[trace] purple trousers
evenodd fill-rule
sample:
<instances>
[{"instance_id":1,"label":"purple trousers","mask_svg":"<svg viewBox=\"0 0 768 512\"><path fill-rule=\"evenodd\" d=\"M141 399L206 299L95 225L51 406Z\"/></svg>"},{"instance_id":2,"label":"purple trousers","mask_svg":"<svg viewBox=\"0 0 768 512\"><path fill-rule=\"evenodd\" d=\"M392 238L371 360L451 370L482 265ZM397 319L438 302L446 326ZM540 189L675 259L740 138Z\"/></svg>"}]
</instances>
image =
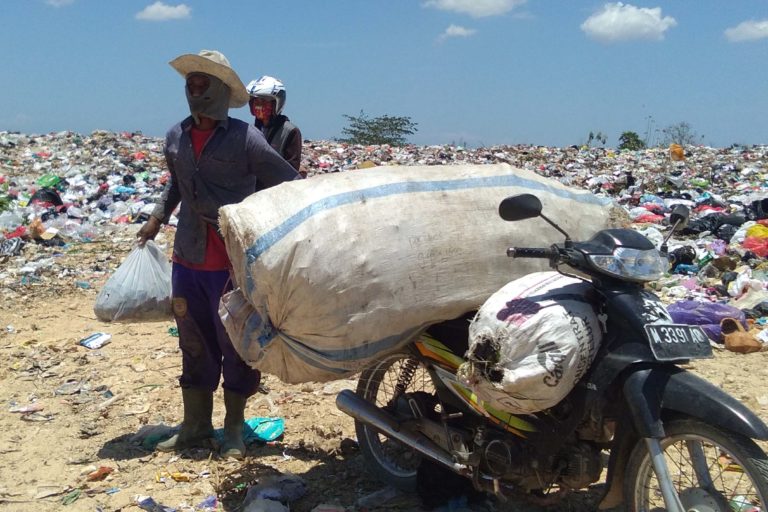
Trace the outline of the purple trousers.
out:
<instances>
[{"instance_id":1,"label":"purple trousers","mask_svg":"<svg viewBox=\"0 0 768 512\"><path fill-rule=\"evenodd\" d=\"M172 298L173 310L179 334L179 346L182 352L182 373L179 381L181 388L194 388L215 391L223 374L223 388L247 397L251 396L256 392L260 382L260 372L248 366L236 352L218 314L219 301L222 295L232 289L229 271L210 271L194 270L174 262L172 273Z\"/></svg>"}]
</instances>

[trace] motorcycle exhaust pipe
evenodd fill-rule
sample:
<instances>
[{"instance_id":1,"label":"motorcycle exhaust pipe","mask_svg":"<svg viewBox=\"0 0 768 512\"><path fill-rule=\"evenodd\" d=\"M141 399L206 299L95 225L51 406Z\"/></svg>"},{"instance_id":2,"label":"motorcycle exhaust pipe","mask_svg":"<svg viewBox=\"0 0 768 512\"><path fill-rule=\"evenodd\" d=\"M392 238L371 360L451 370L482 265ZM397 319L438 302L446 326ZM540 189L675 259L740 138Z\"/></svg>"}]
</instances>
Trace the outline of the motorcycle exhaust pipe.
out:
<instances>
[{"instance_id":1,"label":"motorcycle exhaust pipe","mask_svg":"<svg viewBox=\"0 0 768 512\"><path fill-rule=\"evenodd\" d=\"M346 414L361 422L371 426L385 435L394 439L414 449L423 455L435 461L440 463L459 474L468 475L469 471L466 465L455 462L448 453L423 434L401 429L398 421L389 414L360 397L350 390L342 390L336 397L336 407Z\"/></svg>"}]
</instances>

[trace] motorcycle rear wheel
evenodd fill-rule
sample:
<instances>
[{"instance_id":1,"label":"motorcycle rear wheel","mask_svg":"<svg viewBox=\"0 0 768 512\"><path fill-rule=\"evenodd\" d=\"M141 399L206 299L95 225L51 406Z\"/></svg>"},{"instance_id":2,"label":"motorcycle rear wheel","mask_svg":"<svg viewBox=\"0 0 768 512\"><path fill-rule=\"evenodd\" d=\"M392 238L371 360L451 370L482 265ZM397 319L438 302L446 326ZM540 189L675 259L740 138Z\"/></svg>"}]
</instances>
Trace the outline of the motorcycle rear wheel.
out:
<instances>
[{"instance_id":1,"label":"motorcycle rear wheel","mask_svg":"<svg viewBox=\"0 0 768 512\"><path fill-rule=\"evenodd\" d=\"M671 479L686 510L707 510L723 512L735 510L746 511L765 511L768 504L768 457L751 439L693 419L681 419L664 424L667 435L661 442ZM645 444L641 441L634 449L627 465L624 494L628 512L652 512L665 510L665 503Z\"/></svg>"},{"instance_id":2,"label":"motorcycle rear wheel","mask_svg":"<svg viewBox=\"0 0 768 512\"><path fill-rule=\"evenodd\" d=\"M374 363L361 373L356 393L365 400L385 410L394 408L398 393L397 386L399 380L404 379L404 393L422 392L433 394L435 390L431 377L424 365L407 354L394 354ZM422 458L417 451L398 441L387 437L369 425L355 420L356 434L361 451L369 464L368 467L377 478L394 487L411 492L416 489L417 470Z\"/></svg>"}]
</instances>

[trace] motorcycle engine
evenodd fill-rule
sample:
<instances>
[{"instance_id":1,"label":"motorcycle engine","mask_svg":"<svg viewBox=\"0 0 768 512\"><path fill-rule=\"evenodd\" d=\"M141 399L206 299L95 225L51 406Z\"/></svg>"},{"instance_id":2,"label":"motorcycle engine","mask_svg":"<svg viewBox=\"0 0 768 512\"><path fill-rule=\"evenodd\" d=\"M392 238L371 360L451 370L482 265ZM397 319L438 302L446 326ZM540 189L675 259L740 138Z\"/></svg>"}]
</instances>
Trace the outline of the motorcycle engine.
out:
<instances>
[{"instance_id":1,"label":"motorcycle engine","mask_svg":"<svg viewBox=\"0 0 768 512\"><path fill-rule=\"evenodd\" d=\"M482 459L484 463L483 468L490 475L496 477L501 477L510 472L512 467L513 451L513 446L506 442L498 439L494 439L487 443L483 451L483 455Z\"/></svg>"},{"instance_id":2,"label":"motorcycle engine","mask_svg":"<svg viewBox=\"0 0 768 512\"><path fill-rule=\"evenodd\" d=\"M592 483L598 481L601 475L602 469L601 451L595 447L584 443L580 443L574 446L570 446L565 454L565 467L562 472L560 480L563 485L576 489L588 486Z\"/></svg>"},{"instance_id":3,"label":"motorcycle engine","mask_svg":"<svg viewBox=\"0 0 768 512\"><path fill-rule=\"evenodd\" d=\"M585 443L567 446L550 464L537 463L535 455L521 450L519 444L500 439L493 439L484 446L482 454L482 470L490 476L510 481L523 488L531 490L558 483L561 487L577 489L585 487L599 480L603 467L600 449L593 445Z\"/></svg>"}]
</instances>

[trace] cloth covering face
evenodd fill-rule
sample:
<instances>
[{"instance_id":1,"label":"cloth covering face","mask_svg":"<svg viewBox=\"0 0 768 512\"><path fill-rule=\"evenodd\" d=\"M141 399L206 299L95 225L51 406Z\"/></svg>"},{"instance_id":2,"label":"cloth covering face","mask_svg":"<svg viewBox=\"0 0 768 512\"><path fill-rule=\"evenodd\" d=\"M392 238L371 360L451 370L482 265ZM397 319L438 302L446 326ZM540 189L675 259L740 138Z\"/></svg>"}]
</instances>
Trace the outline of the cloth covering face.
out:
<instances>
[{"instance_id":1,"label":"cloth covering face","mask_svg":"<svg viewBox=\"0 0 768 512\"><path fill-rule=\"evenodd\" d=\"M210 118L218 121L227 120L231 93L229 87L222 81L216 77L211 75L207 75L210 82L208 89L201 96L193 96L190 92L189 87L185 85L185 92L191 114L195 121L199 125L201 116Z\"/></svg>"}]
</instances>

